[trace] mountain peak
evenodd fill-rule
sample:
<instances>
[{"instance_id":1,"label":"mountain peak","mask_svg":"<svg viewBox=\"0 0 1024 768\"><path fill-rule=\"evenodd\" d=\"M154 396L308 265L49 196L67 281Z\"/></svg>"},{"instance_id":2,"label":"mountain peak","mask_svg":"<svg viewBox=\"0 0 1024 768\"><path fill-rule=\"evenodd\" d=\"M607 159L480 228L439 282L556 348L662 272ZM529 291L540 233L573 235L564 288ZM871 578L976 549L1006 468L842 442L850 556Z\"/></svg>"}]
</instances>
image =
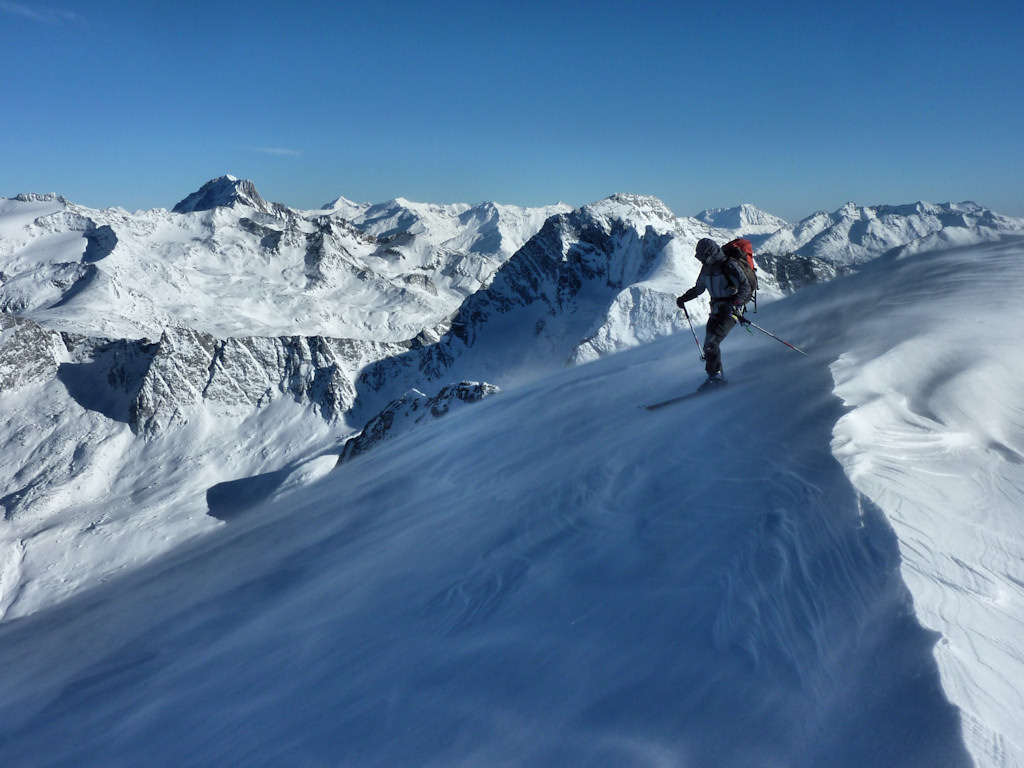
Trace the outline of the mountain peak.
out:
<instances>
[{"instance_id":1,"label":"mountain peak","mask_svg":"<svg viewBox=\"0 0 1024 768\"><path fill-rule=\"evenodd\" d=\"M668 222L675 222L675 216L665 203L656 196L627 193L617 193L582 208L601 215L608 215L619 218L628 218L638 214L646 218Z\"/></svg>"},{"instance_id":2,"label":"mountain peak","mask_svg":"<svg viewBox=\"0 0 1024 768\"><path fill-rule=\"evenodd\" d=\"M695 218L700 221L720 229L732 230L744 235L751 235L770 234L788 225L785 220L764 211L751 204L742 204L735 207L706 209L698 214Z\"/></svg>"},{"instance_id":3,"label":"mountain peak","mask_svg":"<svg viewBox=\"0 0 1024 768\"><path fill-rule=\"evenodd\" d=\"M191 194L175 205L172 211L176 213L187 213L210 210L219 207L232 207L243 205L265 213L277 213L282 206L274 203L269 203L260 195L252 181L239 179L229 174L210 180L197 191Z\"/></svg>"}]
</instances>

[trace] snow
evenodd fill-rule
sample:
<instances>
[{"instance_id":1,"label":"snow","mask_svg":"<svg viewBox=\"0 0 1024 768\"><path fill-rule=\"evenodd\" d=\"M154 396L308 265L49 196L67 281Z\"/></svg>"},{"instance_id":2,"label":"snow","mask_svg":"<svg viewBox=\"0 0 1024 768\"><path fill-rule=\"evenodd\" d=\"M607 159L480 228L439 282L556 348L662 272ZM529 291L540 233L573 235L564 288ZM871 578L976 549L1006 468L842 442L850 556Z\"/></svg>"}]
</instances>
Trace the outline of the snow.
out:
<instances>
[{"instance_id":1,"label":"snow","mask_svg":"<svg viewBox=\"0 0 1024 768\"><path fill-rule=\"evenodd\" d=\"M851 202L832 213L819 212L795 224L789 225L757 241L758 250L778 255L794 253L806 257L813 257L835 265L864 264L884 253L901 247L921 252L955 244L964 245L981 241L994 241L1007 234L1024 233L1024 220L1006 217L970 202L933 204L922 201L911 205L891 206L858 206Z\"/></svg>"},{"instance_id":2,"label":"snow","mask_svg":"<svg viewBox=\"0 0 1024 768\"><path fill-rule=\"evenodd\" d=\"M248 423L251 448L222 435L224 460L234 462L238 480L225 488L208 449L178 467L168 465L224 427L215 420L162 438L105 495L102 482L85 486L98 520L52 546L76 547L101 530L110 549L147 559L147 535L177 531L183 542L141 566L86 578L90 586L34 608L29 593L61 589L40 572L22 576L24 550L6 547L0 582L24 585L0 630L0 760L5 765L384 765L1024 766L1023 572L1024 404L1019 337L1024 309L991 301L991 285L1024 281L1024 243L1005 240L993 245L881 259L851 277L804 291L763 308L756 321L810 353L805 359L765 336L734 331L722 346L732 383L724 390L649 414L636 407L695 387L702 375L689 332L507 387L500 394L408 432L331 471L338 436L325 427L315 435L287 402ZM155 482L183 517L171 528L150 527L118 485L135 487ZM197 494L217 488L213 500L234 499L222 521L198 517ZM71 417L100 430L104 420L87 411ZM274 424L275 437L263 443L257 433ZM113 532L141 516L137 529Z\"/></svg>"},{"instance_id":3,"label":"snow","mask_svg":"<svg viewBox=\"0 0 1024 768\"><path fill-rule=\"evenodd\" d=\"M52 194L0 201L0 298L6 306L0 327L0 509L0 764L21 766L374 765L1024 766L1024 405L1019 306L992 300L992 287L1024 280L1024 224L971 204L845 207L768 235L838 263L866 260L855 274L784 297L769 285L756 322L810 353L805 359L762 334L735 329L723 345L729 387L652 413L636 407L694 389L703 376L693 339L672 298L696 276L695 240L737 234L673 214L657 198L618 194L583 209L346 201L305 213L263 202L250 182L221 178L228 206L182 213L84 209ZM338 335L382 341L423 333L425 351L461 304L467 348L434 346L432 358L387 358L405 347L377 343L315 363L358 390L322 402L301 393L315 385L313 353ZM422 418L446 383L433 375L476 380L491 396L434 420ZM347 439L404 386L416 389L381 412L389 437L339 465ZM142 377L155 377L152 430L132 433L130 413ZM107 225L117 236L112 249L83 264L89 235ZM705 212L710 221L768 218L744 206ZM338 371L347 366L382 372L383 389ZM351 395L362 406L328 419L322 409ZM160 363L151 365L139 336L163 339ZM377 366L406 363L408 383ZM279 333L310 353L289 358ZM101 345L59 331L111 336ZM297 381L279 393L278 365ZM707 317L703 300L690 305L696 321ZM425 363L453 358L428 376Z\"/></svg>"},{"instance_id":4,"label":"snow","mask_svg":"<svg viewBox=\"0 0 1024 768\"><path fill-rule=\"evenodd\" d=\"M871 265L869 278L881 287L875 300L889 307L884 319L899 331L895 339L868 332L852 338L849 349L833 364L836 394L854 409L835 425L835 450L855 487L885 510L901 541L904 577L914 594L917 614L926 625L942 629L944 636L935 653L950 699L962 708L969 743L979 765L1021 764L1024 759L1022 720L1024 713L1024 650L1018 642L1024 634L1024 407L1018 383L1024 379L1024 357L1020 353L1020 324L1024 316L1019 310L989 312L990 286L1021 278L1021 240L984 248L952 250L923 258L929 271L942 275L910 292L897 288L911 283L923 259L889 260Z\"/></svg>"},{"instance_id":5,"label":"snow","mask_svg":"<svg viewBox=\"0 0 1024 768\"><path fill-rule=\"evenodd\" d=\"M186 326L215 335L326 335L338 338L402 341L442 324L469 294L487 284L501 263L538 231L548 217L569 206L526 208L490 204L441 206L398 200L364 209L340 198L331 209L300 212L264 201L252 183L225 176L209 182L176 206L177 214L161 209L130 214L118 209L94 210L51 195L0 201L0 308L44 321L51 328L114 338L158 338L166 326ZM87 233L105 225L116 234L116 246L95 265L81 265Z\"/></svg>"},{"instance_id":6,"label":"snow","mask_svg":"<svg viewBox=\"0 0 1024 768\"><path fill-rule=\"evenodd\" d=\"M768 236L787 226L786 221L749 204L745 204L732 208L723 208L707 209L698 214L695 218L714 227L732 230L739 236L750 238L757 244Z\"/></svg>"}]
</instances>

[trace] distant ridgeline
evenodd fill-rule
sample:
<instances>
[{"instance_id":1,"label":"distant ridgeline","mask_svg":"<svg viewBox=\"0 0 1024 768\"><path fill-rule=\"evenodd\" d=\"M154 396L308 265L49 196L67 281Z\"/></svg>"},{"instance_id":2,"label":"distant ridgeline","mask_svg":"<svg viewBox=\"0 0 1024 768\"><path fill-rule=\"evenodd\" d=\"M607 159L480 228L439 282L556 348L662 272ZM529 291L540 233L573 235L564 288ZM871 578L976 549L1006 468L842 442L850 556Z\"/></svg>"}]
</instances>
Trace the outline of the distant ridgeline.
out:
<instances>
[{"instance_id":1,"label":"distant ridgeline","mask_svg":"<svg viewBox=\"0 0 1024 768\"><path fill-rule=\"evenodd\" d=\"M724 241L740 235L754 241L763 303L808 285L834 279L881 255L992 240L1024 230L1024 220L1006 218L974 203L843 208L789 224L750 205L704 211L692 218L675 216L659 199L638 195L616 195L575 210L564 204L528 209L491 203L436 205L398 199L370 206L340 198L318 210L304 211L265 201L251 182L224 175L207 183L172 208L135 212L86 209L56 195L23 195L0 203L0 311L7 314L0 361L8 387L85 365L112 389L105 396L74 389L78 399L131 402L116 409L139 435L186 423L207 405L215 413L239 416L283 396L310 407L312 413L333 422L352 413L358 424L418 386L499 379L523 369L585 362L680 330L674 299L698 274L692 247L702 236Z\"/></svg>"}]
</instances>

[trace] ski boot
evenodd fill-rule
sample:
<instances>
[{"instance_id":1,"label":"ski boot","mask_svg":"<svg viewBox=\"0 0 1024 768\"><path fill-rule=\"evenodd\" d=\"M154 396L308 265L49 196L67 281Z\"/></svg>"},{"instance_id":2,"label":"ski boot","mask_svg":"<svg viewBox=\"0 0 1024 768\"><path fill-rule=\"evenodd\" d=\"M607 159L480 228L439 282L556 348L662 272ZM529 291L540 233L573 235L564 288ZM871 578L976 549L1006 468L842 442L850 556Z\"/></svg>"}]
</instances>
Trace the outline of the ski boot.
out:
<instances>
[{"instance_id":1,"label":"ski boot","mask_svg":"<svg viewBox=\"0 0 1024 768\"><path fill-rule=\"evenodd\" d=\"M725 385L727 382L724 376L724 372L720 370L717 373L709 374L707 379L704 383L700 385L699 390L701 391Z\"/></svg>"}]
</instances>

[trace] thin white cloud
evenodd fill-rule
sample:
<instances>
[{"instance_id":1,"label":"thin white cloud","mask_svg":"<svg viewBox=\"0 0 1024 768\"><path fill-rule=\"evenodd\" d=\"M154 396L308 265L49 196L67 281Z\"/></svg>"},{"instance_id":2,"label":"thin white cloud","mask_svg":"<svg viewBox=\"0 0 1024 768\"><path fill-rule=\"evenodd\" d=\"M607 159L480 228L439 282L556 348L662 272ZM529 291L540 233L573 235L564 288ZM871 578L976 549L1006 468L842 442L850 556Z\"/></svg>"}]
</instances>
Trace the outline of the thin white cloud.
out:
<instances>
[{"instance_id":1,"label":"thin white cloud","mask_svg":"<svg viewBox=\"0 0 1024 768\"><path fill-rule=\"evenodd\" d=\"M86 19L79 13L72 11L48 7L32 7L19 3L0 0L0 11L7 14L19 16L33 21L45 23L61 23L86 24Z\"/></svg>"},{"instance_id":2,"label":"thin white cloud","mask_svg":"<svg viewBox=\"0 0 1024 768\"><path fill-rule=\"evenodd\" d=\"M248 147L244 149L254 152L283 156L299 156L302 154L300 151L286 148L256 147Z\"/></svg>"}]
</instances>

